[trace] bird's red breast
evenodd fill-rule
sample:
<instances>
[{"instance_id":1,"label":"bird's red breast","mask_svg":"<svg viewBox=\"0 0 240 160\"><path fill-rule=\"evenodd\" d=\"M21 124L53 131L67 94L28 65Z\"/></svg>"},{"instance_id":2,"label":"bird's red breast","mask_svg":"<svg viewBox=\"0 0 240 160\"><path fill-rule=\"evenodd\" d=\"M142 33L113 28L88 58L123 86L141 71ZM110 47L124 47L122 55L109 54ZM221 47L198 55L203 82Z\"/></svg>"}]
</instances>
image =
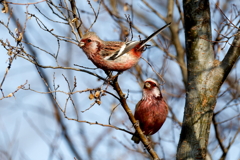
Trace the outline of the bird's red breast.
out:
<instances>
[{"instance_id":1,"label":"bird's red breast","mask_svg":"<svg viewBox=\"0 0 240 160\"><path fill-rule=\"evenodd\" d=\"M134 116L136 120L138 120L140 124L140 128L141 128L145 135L151 135L157 132L161 127L165 121L168 114L168 107L166 103L163 99L162 97L155 97L151 96L144 100L139 101L139 103L137 104Z\"/></svg>"}]
</instances>

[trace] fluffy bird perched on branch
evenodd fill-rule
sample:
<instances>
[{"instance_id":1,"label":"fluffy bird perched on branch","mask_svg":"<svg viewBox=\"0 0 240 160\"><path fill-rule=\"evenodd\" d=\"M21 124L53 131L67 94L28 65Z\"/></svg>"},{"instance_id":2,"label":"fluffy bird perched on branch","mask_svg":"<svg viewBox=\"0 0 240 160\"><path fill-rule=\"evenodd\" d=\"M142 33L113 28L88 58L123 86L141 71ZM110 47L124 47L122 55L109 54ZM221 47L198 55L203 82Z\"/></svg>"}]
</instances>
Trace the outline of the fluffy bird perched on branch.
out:
<instances>
[{"instance_id":1,"label":"fluffy bird perched on branch","mask_svg":"<svg viewBox=\"0 0 240 160\"><path fill-rule=\"evenodd\" d=\"M166 102L164 100L162 96L161 92L159 88L159 85L156 80L152 79L153 78L148 78L144 83L142 99L137 103L134 115L135 119L139 121L140 127L145 135L151 135L157 132L162 126L165 121L168 114L168 106ZM135 133L132 138L132 139L135 143L139 143L140 139L136 131Z\"/></svg>"},{"instance_id":2,"label":"fluffy bird perched on branch","mask_svg":"<svg viewBox=\"0 0 240 160\"><path fill-rule=\"evenodd\" d=\"M88 32L84 35L83 36L79 44L79 45L83 50L87 56L97 67L102 69L106 71L124 71L134 66L138 61L145 49L146 43L150 41L153 37L160 33L160 32L171 24L172 23L168 23L168 24L158 30L144 40L138 41L123 42L115 41L104 41L99 38L94 32Z\"/></svg>"}]
</instances>

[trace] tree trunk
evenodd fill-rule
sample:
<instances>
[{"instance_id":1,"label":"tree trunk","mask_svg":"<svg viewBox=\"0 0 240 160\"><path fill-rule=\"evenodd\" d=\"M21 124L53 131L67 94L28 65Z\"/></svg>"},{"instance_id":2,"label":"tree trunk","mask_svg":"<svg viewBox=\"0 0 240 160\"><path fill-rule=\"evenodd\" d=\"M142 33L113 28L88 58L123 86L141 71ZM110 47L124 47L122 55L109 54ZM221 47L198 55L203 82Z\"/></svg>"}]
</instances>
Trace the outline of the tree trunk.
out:
<instances>
[{"instance_id":1,"label":"tree trunk","mask_svg":"<svg viewBox=\"0 0 240 160\"><path fill-rule=\"evenodd\" d=\"M186 50L187 54L188 81L187 86L186 101L182 129L178 146L177 159L205 159L206 157L208 141L213 112L216 102L218 92L223 82L230 71L240 53L240 47L233 47L236 46L240 46L239 33L235 38L233 45L228 52L228 53L222 62L214 59L214 53L212 45L211 20L209 4L208 0L184 0L183 3L185 23Z\"/></svg>"}]
</instances>

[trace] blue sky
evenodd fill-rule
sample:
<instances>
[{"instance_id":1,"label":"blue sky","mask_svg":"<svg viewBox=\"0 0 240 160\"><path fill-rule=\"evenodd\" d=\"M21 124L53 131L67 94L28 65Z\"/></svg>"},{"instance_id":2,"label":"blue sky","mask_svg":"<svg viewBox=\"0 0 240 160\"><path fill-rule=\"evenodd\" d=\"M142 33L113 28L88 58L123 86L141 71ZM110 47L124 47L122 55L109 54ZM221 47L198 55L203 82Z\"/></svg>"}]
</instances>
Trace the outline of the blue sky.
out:
<instances>
[{"instance_id":1,"label":"blue sky","mask_svg":"<svg viewBox=\"0 0 240 160\"><path fill-rule=\"evenodd\" d=\"M44 94L26 90L19 90L14 97L4 99L0 101L0 157L9 154L13 160L28 159L40 160L51 159L73 159L74 155L69 148L63 135L62 130L56 121L53 106L48 94ZM84 123L80 123L70 120L65 119L63 114L61 114L63 122L67 128L69 134L80 155L83 159L89 159L86 150L86 146L97 146L94 150L92 159L96 160L107 159L146 159L137 153L130 150L143 149L141 145L133 145L130 139L131 135L121 131L97 125L91 125ZM38 62L43 65L50 66L78 67L73 66L76 64L87 67L94 67L79 47L73 44L62 41L60 41L60 50L58 47L58 41L55 37L39 28L34 17L28 19L23 41L27 36L29 42L55 55L58 53L58 62L51 56L47 53L36 48L33 48L38 57ZM164 71L163 78L168 82L161 87L164 96L169 105L177 117L179 121L182 121L185 99L185 94L178 93L184 89L180 69L178 65L173 59L167 58L164 52L155 47L152 47L143 53L143 57L150 60L156 70L159 71L164 67ZM7 95L17 89L17 87L27 82L26 88L30 88L39 92L46 92L45 86L34 65L25 59L18 57L13 62L10 70L2 87L4 94ZM63 76L66 76L72 88L75 76L77 85L75 91L81 91L90 88L100 88L105 89L105 85L95 77L86 73L71 70L57 69L42 69L49 81L49 86L53 89L53 80L55 80L55 86L59 85L58 90L69 92L68 85ZM88 99L89 92L83 93L77 93L72 96L79 115L79 120L108 124L109 116L113 107L117 106L119 102L110 95L101 98L102 105L95 105L84 113L80 112L88 109L93 102ZM181 127L171 119L172 115L169 113L167 120L159 132L152 137L155 141L161 138L160 145L156 145L156 150L160 157L164 157L167 159L174 159ZM92 29L104 40L119 40L119 29L118 25L101 6L99 17ZM129 90L128 104L133 112L135 105L141 98L141 88L140 81L131 73L135 73L135 70L123 72L118 79L122 89L126 94ZM136 13L143 13L149 15L148 24L145 21L134 18L133 21L145 34L149 35L158 27L162 27L165 23L155 15L150 12L141 1L133 1L133 7ZM69 26L61 23L54 23L48 20L38 12L34 6L31 5L27 7L29 13L35 14L50 29L54 29L53 33L64 36L70 37L76 40L71 31ZM119 105L112 115L111 120L112 125L135 132L123 108ZM57 101L62 108L67 104L67 111L66 113L69 118L76 118L76 112L70 101L67 101L68 95L61 93L57 93ZM26 5L10 5L21 25L24 25L26 18ZM0 50L0 80L1 80L8 65L8 57L7 52L1 45ZM142 79L144 80L150 77L156 78L157 76L143 60L139 60L139 64L143 69ZM0 24L0 39L4 41L8 40L14 47L16 43L4 26ZM50 16L54 21L63 21L52 13L45 2L36 5L43 13ZM239 159L240 155L235 153L239 148L239 140L232 147L228 155L227 159ZM94 18L91 14L81 13L81 17L85 26L90 26ZM78 4L79 9L92 13L91 9L86 0L80 0ZM217 159L221 154L219 147L216 143L211 149L215 152L213 159ZM224 113L233 115L239 112L239 104L234 107ZM226 104L225 98L230 95L226 95L224 98L219 100L217 104L217 110ZM9 15L1 13L0 20L6 24ZM132 14L124 11L118 4L119 13L123 18L125 14ZM91 71L105 77L104 71L97 69ZM14 22L10 20L9 27L13 32L16 27ZM227 46L224 50L219 53L219 59L221 60L229 46ZM181 38L182 44L184 47L184 33L182 29L179 34ZM209 141L215 144L214 133L211 132ZM99 4L94 1L90 1L96 11ZM167 15L164 4L161 8L160 13ZM175 55L175 50L173 46L169 46L169 52ZM134 40L138 40L139 33L134 30ZM176 20L180 17L175 7L174 15ZM28 54L33 55L32 51L25 46L24 48ZM231 139L234 132L228 129L226 136L229 134ZM216 13L213 20L218 21L220 16ZM111 87L108 87L108 91L116 93ZM13 2L20 3L26 3L30 1L18 1ZM239 73L234 71L233 73L238 79ZM158 7L159 3L155 2L151 5ZM99 144L97 142L100 137L103 137ZM168 45L171 42L166 41L164 45ZM230 1L235 5L238 1ZM215 24L213 23L212 27L214 32ZM222 119L228 118L223 114ZM225 90L224 85L220 91ZM164 38L158 37L157 41ZM165 35L170 34L166 30ZM181 95L177 98L173 95Z\"/></svg>"}]
</instances>

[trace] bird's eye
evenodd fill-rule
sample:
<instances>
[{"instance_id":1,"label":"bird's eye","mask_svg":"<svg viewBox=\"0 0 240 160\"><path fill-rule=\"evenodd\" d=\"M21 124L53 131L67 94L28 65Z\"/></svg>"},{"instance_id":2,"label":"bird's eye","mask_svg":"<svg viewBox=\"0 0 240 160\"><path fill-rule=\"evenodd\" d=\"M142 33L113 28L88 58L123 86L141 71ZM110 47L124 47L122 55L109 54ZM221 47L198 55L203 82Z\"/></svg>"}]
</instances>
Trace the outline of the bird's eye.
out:
<instances>
[{"instance_id":1,"label":"bird's eye","mask_svg":"<svg viewBox=\"0 0 240 160\"><path fill-rule=\"evenodd\" d=\"M86 40L89 42L91 42L91 39Z\"/></svg>"}]
</instances>

